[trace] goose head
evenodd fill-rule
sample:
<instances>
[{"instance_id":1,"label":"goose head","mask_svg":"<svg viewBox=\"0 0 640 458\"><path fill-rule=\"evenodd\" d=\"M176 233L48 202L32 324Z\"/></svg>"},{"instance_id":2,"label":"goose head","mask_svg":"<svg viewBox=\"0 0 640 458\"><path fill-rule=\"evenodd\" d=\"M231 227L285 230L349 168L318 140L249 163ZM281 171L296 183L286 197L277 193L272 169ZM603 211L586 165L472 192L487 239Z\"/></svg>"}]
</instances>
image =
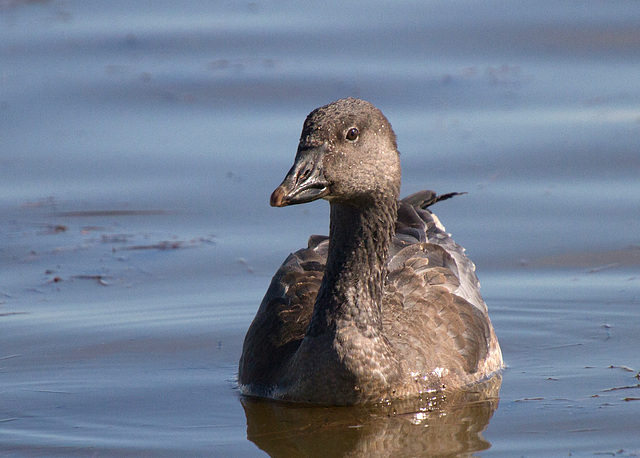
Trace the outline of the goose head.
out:
<instances>
[{"instance_id":1,"label":"goose head","mask_svg":"<svg viewBox=\"0 0 640 458\"><path fill-rule=\"evenodd\" d=\"M398 198L400 183L400 164L395 135L388 120L378 109L368 102L352 98L342 99L312 111L305 120L294 163L283 181L271 195L271 205L279 207L310 202L321 198L354 205L363 204L379 198Z\"/></svg>"}]
</instances>

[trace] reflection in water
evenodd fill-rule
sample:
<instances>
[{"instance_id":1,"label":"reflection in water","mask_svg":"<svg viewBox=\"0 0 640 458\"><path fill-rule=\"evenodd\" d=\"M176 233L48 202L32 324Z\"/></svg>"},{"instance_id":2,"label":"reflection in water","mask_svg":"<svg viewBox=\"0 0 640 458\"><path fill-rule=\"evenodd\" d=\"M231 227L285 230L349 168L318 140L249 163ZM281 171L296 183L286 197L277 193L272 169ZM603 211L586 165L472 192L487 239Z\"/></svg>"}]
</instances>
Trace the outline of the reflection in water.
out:
<instances>
[{"instance_id":1,"label":"reflection in water","mask_svg":"<svg viewBox=\"0 0 640 458\"><path fill-rule=\"evenodd\" d=\"M498 405L501 380L499 375L470 391L454 393L438 394L418 400L396 402L386 405L347 407L312 407L244 397L242 401L247 420L247 438L273 457L299 456L388 456L399 453L403 456L465 454L487 449L492 445L481 436Z\"/></svg>"}]
</instances>

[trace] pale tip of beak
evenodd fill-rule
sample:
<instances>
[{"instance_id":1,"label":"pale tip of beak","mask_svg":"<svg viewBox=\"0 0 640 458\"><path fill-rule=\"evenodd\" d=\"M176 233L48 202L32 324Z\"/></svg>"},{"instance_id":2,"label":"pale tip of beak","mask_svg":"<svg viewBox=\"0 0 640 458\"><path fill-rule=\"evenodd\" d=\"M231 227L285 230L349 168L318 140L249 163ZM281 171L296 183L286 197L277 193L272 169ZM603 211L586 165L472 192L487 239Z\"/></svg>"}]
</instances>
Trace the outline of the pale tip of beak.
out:
<instances>
[{"instance_id":1,"label":"pale tip of beak","mask_svg":"<svg viewBox=\"0 0 640 458\"><path fill-rule=\"evenodd\" d=\"M287 205L284 201L286 193L282 186L280 186L275 189L271 195L270 201L270 205L274 207L282 207Z\"/></svg>"}]
</instances>

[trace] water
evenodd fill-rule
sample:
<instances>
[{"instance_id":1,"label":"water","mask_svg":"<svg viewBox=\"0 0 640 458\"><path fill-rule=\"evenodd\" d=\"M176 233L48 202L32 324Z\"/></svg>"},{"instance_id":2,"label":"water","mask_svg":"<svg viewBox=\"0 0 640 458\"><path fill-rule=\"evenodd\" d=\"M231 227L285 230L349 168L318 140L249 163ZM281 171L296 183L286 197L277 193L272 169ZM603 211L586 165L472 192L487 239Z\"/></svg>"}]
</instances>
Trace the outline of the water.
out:
<instances>
[{"instance_id":1,"label":"water","mask_svg":"<svg viewBox=\"0 0 640 458\"><path fill-rule=\"evenodd\" d=\"M204 456L362 454L409 456L442 452L513 456L640 454L639 347L640 239L640 6L635 2L454 2L354 3L97 2L0 0L0 404L0 450L8 455ZM344 96L363 97L380 107L396 129L403 163L403 195L425 188L470 193L437 206L437 214L474 260L508 367L498 388L459 399L424 399L423 404L382 409L312 409L243 401L234 382L243 337L274 271L290 251L304 245L310 233L327 233L328 210L325 202L283 209L270 209L267 198L290 167L304 117L313 108Z\"/></svg>"}]
</instances>

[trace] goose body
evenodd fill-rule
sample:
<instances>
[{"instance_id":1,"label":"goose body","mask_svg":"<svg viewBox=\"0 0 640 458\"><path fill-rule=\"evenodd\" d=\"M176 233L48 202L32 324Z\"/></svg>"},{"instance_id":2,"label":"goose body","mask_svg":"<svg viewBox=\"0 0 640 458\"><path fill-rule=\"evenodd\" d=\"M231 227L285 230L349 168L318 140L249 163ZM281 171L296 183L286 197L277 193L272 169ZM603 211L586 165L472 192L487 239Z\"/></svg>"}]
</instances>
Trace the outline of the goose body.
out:
<instances>
[{"instance_id":1,"label":"goose body","mask_svg":"<svg viewBox=\"0 0 640 458\"><path fill-rule=\"evenodd\" d=\"M275 274L245 338L238 376L240 390L245 395L316 404L346 405L413 397L436 390L460 389L485 380L503 368L501 351L479 288L474 266L428 207L456 193L438 197L433 191L421 191L399 201L400 167L395 135L384 115L368 102L348 97L316 109L306 118L293 167L271 197L271 205L280 207L324 198L330 202L330 237L311 236L307 247L291 254Z\"/></svg>"}]
</instances>

